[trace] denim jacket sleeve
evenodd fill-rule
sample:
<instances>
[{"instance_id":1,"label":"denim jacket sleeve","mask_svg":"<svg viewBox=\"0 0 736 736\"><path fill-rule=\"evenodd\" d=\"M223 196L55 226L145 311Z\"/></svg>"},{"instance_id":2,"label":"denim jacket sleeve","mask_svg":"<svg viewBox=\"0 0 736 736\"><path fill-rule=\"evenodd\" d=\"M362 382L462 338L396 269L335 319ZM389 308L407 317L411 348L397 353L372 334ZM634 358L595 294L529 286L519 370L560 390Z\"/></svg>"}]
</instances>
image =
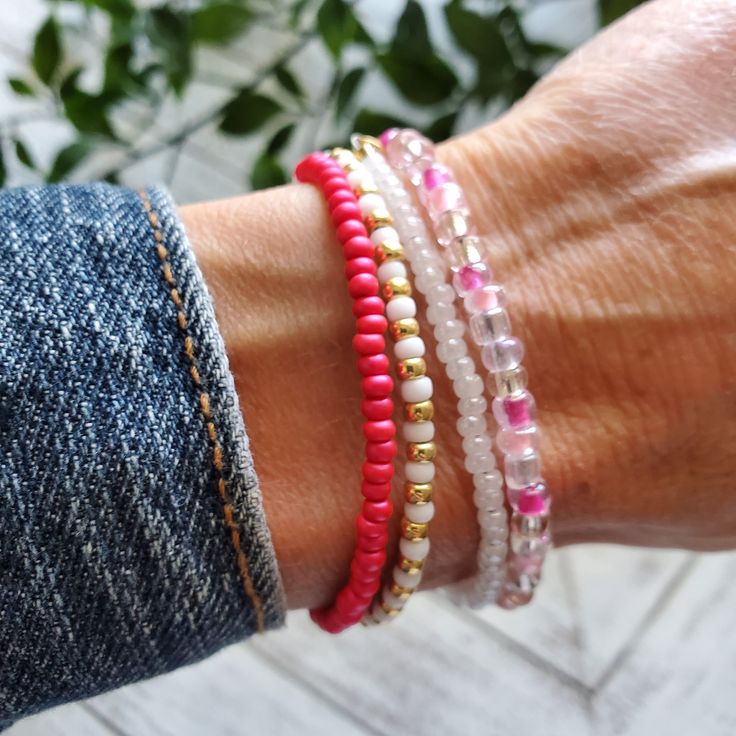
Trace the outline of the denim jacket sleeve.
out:
<instances>
[{"instance_id":1,"label":"denim jacket sleeve","mask_svg":"<svg viewBox=\"0 0 736 736\"><path fill-rule=\"evenodd\" d=\"M102 184L21 188L0 193L0 730L22 716L56 704L88 696L201 659L221 647L284 621L284 599L239 405L212 304L168 194L155 187L141 193Z\"/></svg>"}]
</instances>

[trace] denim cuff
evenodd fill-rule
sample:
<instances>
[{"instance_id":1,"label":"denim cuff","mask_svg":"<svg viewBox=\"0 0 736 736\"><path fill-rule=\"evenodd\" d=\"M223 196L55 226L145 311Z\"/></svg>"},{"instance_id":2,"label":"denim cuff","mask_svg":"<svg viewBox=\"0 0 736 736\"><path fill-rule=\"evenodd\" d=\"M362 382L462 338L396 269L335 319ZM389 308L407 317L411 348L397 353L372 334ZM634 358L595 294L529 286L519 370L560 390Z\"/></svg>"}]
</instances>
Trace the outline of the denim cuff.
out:
<instances>
[{"instance_id":1,"label":"denim cuff","mask_svg":"<svg viewBox=\"0 0 736 736\"><path fill-rule=\"evenodd\" d=\"M20 717L57 704L89 696L190 663L251 634L284 623L285 603L239 403L213 306L171 199L160 187L138 193L125 188L96 184L20 188L0 194L0 539L0 729Z\"/></svg>"}]
</instances>

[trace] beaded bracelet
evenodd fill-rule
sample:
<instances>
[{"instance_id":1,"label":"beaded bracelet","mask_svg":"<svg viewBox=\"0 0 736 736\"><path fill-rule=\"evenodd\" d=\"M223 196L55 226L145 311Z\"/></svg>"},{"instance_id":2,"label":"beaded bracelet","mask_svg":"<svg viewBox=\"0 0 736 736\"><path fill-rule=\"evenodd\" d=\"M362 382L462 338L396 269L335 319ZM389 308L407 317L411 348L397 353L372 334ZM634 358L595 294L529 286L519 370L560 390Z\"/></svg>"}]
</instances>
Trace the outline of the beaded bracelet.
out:
<instances>
[{"instance_id":1,"label":"beaded bracelet","mask_svg":"<svg viewBox=\"0 0 736 736\"><path fill-rule=\"evenodd\" d=\"M482 361L489 371L488 389L493 395L492 412L499 426L497 444L503 456L508 501L513 511L510 523L510 544L512 552L508 562L508 578L497 600L502 607L511 608L528 603L540 578L543 561L551 542L548 526L551 496L541 476L540 439L534 399L527 387L527 373L522 365L523 349L521 341L512 335L502 289L492 281L493 273L484 254L485 241L477 236L464 195L449 168L436 162L432 143L416 131L392 129L380 136L389 164L408 178L415 188L435 231L436 240L445 252L453 272L453 286L468 313L471 336L481 351Z\"/></svg>"},{"instance_id":2,"label":"beaded bracelet","mask_svg":"<svg viewBox=\"0 0 736 736\"><path fill-rule=\"evenodd\" d=\"M376 248L377 274L386 302L386 314L389 320L389 331L395 342L396 371L400 380L400 391L405 411L405 420L402 430L407 443L407 460L405 464L405 499L398 559L392 571L392 583L384 585L365 622L379 623L396 616L419 585L425 560L429 552L428 526L434 515L433 490L435 448L432 398L433 384L427 373L424 357L426 348L416 316L417 306L412 295L399 234L393 227L393 217L372 176L351 150L337 149L332 154L346 172L363 214L364 221Z\"/></svg>"},{"instance_id":3,"label":"beaded bracelet","mask_svg":"<svg viewBox=\"0 0 736 736\"><path fill-rule=\"evenodd\" d=\"M459 419L457 425L465 455L465 468L471 474L474 488L473 498L476 506L481 539L477 555L477 573L472 579L456 585L451 589L456 602L478 607L494 602L506 578L508 521L504 504L503 479L496 467L484 414L488 405L482 395L483 383L475 368L464 338L465 324L458 319L454 304L455 292L446 279L444 263L436 249L425 224L405 187L386 161L378 141L365 136L353 136L353 145L359 152L369 170L394 207L395 226L405 246L405 252L415 276L415 285L425 296L427 303L427 319L434 329L437 356L444 364L458 400Z\"/></svg>"},{"instance_id":4,"label":"beaded bracelet","mask_svg":"<svg viewBox=\"0 0 736 736\"><path fill-rule=\"evenodd\" d=\"M362 221L359 204L341 167L326 154L316 153L305 158L295 169L296 180L316 185L323 193L346 260L345 270L357 329L352 345L358 356L358 370L363 377L361 385L364 398L361 407L364 419L363 432L366 440L361 489L364 500L361 511L356 520L357 542L347 583L340 591L331 607L310 610L312 620L329 633L338 633L361 620L380 587L388 540L388 525L392 512L390 496L393 461L397 450L392 398L393 380L389 374L389 359L385 352L385 334L387 325L383 300L378 296L379 286L373 257L375 248Z\"/></svg>"}]
</instances>

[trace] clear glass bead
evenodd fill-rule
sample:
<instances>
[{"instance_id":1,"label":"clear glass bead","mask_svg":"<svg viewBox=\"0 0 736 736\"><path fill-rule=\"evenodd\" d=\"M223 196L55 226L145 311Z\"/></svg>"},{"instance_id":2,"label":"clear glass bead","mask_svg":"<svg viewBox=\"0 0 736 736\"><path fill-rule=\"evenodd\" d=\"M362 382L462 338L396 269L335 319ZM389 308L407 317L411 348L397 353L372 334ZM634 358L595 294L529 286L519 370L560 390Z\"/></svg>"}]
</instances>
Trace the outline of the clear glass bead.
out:
<instances>
[{"instance_id":1,"label":"clear glass bead","mask_svg":"<svg viewBox=\"0 0 736 736\"><path fill-rule=\"evenodd\" d=\"M527 453L523 455L517 456L506 457L504 464L505 478L508 489L524 489L537 484L542 481L541 470L541 457L536 453Z\"/></svg>"},{"instance_id":2,"label":"clear glass bead","mask_svg":"<svg viewBox=\"0 0 736 736\"><path fill-rule=\"evenodd\" d=\"M524 354L524 347L522 342L516 337L509 335L485 344L481 350L481 356L484 366L490 371L494 372L507 371L516 367L522 362Z\"/></svg>"},{"instance_id":3,"label":"clear glass bead","mask_svg":"<svg viewBox=\"0 0 736 736\"><path fill-rule=\"evenodd\" d=\"M459 399L457 406L461 416L482 415L487 409L487 402L484 396L480 395L477 395L472 397Z\"/></svg>"},{"instance_id":4,"label":"clear glass bead","mask_svg":"<svg viewBox=\"0 0 736 736\"><path fill-rule=\"evenodd\" d=\"M503 398L495 397L492 403L493 414L499 426L504 428L519 429L532 425L536 418L536 405L533 397L529 391L523 391L516 395Z\"/></svg>"},{"instance_id":5,"label":"clear glass bead","mask_svg":"<svg viewBox=\"0 0 736 736\"><path fill-rule=\"evenodd\" d=\"M505 308L507 303L506 295L502 286L497 283L490 283L465 295L464 300L464 306L467 313L472 314L486 310L497 308Z\"/></svg>"},{"instance_id":6,"label":"clear glass bead","mask_svg":"<svg viewBox=\"0 0 736 736\"><path fill-rule=\"evenodd\" d=\"M551 502L551 494L548 488L544 482L537 482L523 487L513 487L509 483L508 492L509 502L514 510L521 514L529 516L534 516L545 515L549 513Z\"/></svg>"},{"instance_id":7,"label":"clear glass bead","mask_svg":"<svg viewBox=\"0 0 736 736\"><path fill-rule=\"evenodd\" d=\"M478 236L462 236L464 237L455 238L451 243L448 250L450 263L451 268L456 271L465 266L481 262L485 259L485 255L481 240Z\"/></svg>"},{"instance_id":8,"label":"clear glass bead","mask_svg":"<svg viewBox=\"0 0 736 736\"><path fill-rule=\"evenodd\" d=\"M435 223L435 231L438 243L444 247L448 247L454 239L475 233L467 210L454 210L443 214Z\"/></svg>"},{"instance_id":9,"label":"clear glass bead","mask_svg":"<svg viewBox=\"0 0 736 736\"><path fill-rule=\"evenodd\" d=\"M462 190L456 182L448 181L439 185L426 193L426 205L428 214L433 221L438 221L444 213L460 210L467 210L467 205Z\"/></svg>"},{"instance_id":10,"label":"clear glass bead","mask_svg":"<svg viewBox=\"0 0 736 736\"><path fill-rule=\"evenodd\" d=\"M440 342L453 338L459 338L464 335L465 327L464 322L456 319L451 319L437 324L434 329L434 335L437 341Z\"/></svg>"},{"instance_id":11,"label":"clear glass bead","mask_svg":"<svg viewBox=\"0 0 736 736\"><path fill-rule=\"evenodd\" d=\"M484 432L487 430L487 422L485 417L481 413L476 415L465 415L460 417L456 424L458 433L463 437L465 437Z\"/></svg>"},{"instance_id":12,"label":"clear glass bead","mask_svg":"<svg viewBox=\"0 0 736 736\"><path fill-rule=\"evenodd\" d=\"M456 311L454 305L451 303L439 302L429 303L426 313L429 323L433 325L438 325L444 322L454 319L456 316Z\"/></svg>"},{"instance_id":13,"label":"clear glass bead","mask_svg":"<svg viewBox=\"0 0 736 736\"><path fill-rule=\"evenodd\" d=\"M465 454L489 453L491 449L491 439L486 433L468 437L463 439L462 447Z\"/></svg>"},{"instance_id":14,"label":"clear glass bead","mask_svg":"<svg viewBox=\"0 0 736 736\"><path fill-rule=\"evenodd\" d=\"M551 546L551 538L549 534L545 533L536 537L528 537L524 535L512 534L510 537L510 545L512 550L515 554L524 556L535 555L545 555Z\"/></svg>"},{"instance_id":15,"label":"clear glass bead","mask_svg":"<svg viewBox=\"0 0 736 736\"><path fill-rule=\"evenodd\" d=\"M499 341L503 338L510 336L511 332L511 327L509 317L505 309L499 307L490 310L486 310L472 315L469 320L470 332L476 345L485 345Z\"/></svg>"},{"instance_id":16,"label":"clear glass bead","mask_svg":"<svg viewBox=\"0 0 736 736\"><path fill-rule=\"evenodd\" d=\"M386 148L386 157L390 165L395 169L409 171L417 169L422 171L430 166L434 160L434 146L431 141L414 130L404 129L387 141Z\"/></svg>"},{"instance_id":17,"label":"clear glass bead","mask_svg":"<svg viewBox=\"0 0 736 736\"><path fill-rule=\"evenodd\" d=\"M526 369L521 364L510 370L489 374L487 378L487 387L490 393L495 396L501 398L513 397L526 390L528 383L528 375Z\"/></svg>"},{"instance_id":18,"label":"clear glass bead","mask_svg":"<svg viewBox=\"0 0 736 736\"><path fill-rule=\"evenodd\" d=\"M453 382L453 388L458 399L467 399L482 396L484 389L483 382L478 374L474 373L469 375L460 377Z\"/></svg>"},{"instance_id":19,"label":"clear glass bead","mask_svg":"<svg viewBox=\"0 0 736 736\"><path fill-rule=\"evenodd\" d=\"M515 430L507 428L500 428L496 435L496 444L498 448L504 455L511 456L519 456L534 452L538 452L540 444L540 431L537 425L533 424L521 429Z\"/></svg>"},{"instance_id":20,"label":"clear glass bead","mask_svg":"<svg viewBox=\"0 0 736 736\"><path fill-rule=\"evenodd\" d=\"M459 338L454 338L437 345L437 357L444 363L467 355L467 346L464 340Z\"/></svg>"},{"instance_id":21,"label":"clear glass bead","mask_svg":"<svg viewBox=\"0 0 736 736\"><path fill-rule=\"evenodd\" d=\"M515 512L511 516L509 523L510 532L528 538L537 538L547 533L549 528L549 514L543 514L531 516Z\"/></svg>"},{"instance_id":22,"label":"clear glass bead","mask_svg":"<svg viewBox=\"0 0 736 736\"><path fill-rule=\"evenodd\" d=\"M448 377L453 381L460 377L469 375L475 372L475 363L472 358L468 356L465 356L456 360L448 362L446 365L446 372Z\"/></svg>"}]
</instances>

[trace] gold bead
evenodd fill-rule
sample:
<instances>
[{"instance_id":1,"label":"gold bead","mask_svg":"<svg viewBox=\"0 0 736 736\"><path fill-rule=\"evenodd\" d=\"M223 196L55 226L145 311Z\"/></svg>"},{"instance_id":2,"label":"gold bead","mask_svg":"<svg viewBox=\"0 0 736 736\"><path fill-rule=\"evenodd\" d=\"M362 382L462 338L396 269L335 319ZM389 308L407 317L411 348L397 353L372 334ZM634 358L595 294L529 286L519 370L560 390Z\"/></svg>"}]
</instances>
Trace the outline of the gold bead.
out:
<instances>
[{"instance_id":1,"label":"gold bead","mask_svg":"<svg viewBox=\"0 0 736 736\"><path fill-rule=\"evenodd\" d=\"M431 483L424 483L422 484L410 482L406 482L404 487L405 495L405 500L409 503L419 505L423 505L431 501L433 493L433 487Z\"/></svg>"},{"instance_id":2,"label":"gold bead","mask_svg":"<svg viewBox=\"0 0 736 736\"><path fill-rule=\"evenodd\" d=\"M414 317L396 320L390 324L390 332L393 339L396 342L409 337L419 336L420 332L420 327L418 322Z\"/></svg>"},{"instance_id":3,"label":"gold bead","mask_svg":"<svg viewBox=\"0 0 736 736\"><path fill-rule=\"evenodd\" d=\"M430 421L433 417L433 412L434 412L432 400L426 400L426 401L415 403L409 403L405 405L406 415L407 419L412 422L419 422Z\"/></svg>"},{"instance_id":4,"label":"gold bead","mask_svg":"<svg viewBox=\"0 0 736 736\"><path fill-rule=\"evenodd\" d=\"M402 518L401 525L401 532L403 537L412 541L424 540L428 535L429 527L429 523L422 523L412 522L405 518Z\"/></svg>"},{"instance_id":5,"label":"gold bead","mask_svg":"<svg viewBox=\"0 0 736 736\"><path fill-rule=\"evenodd\" d=\"M404 250L402 245L396 242L388 241L383 241L377 247L375 251L376 260L381 264L387 261L396 260L404 260L405 256Z\"/></svg>"},{"instance_id":6,"label":"gold bead","mask_svg":"<svg viewBox=\"0 0 736 736\"><path fill-rule=\"evenodd\" d=\"M366 156L368 149L371 148L380 152L383 152L383 147L379 139L374 137L360 134L351 135L351 144L353 147L356 157L361 161Z\"/></svg>"},{"instance_id":7,"label":"gold bead","mask_svg":"<svg viewBox=\"0 0 736 736\"><path fill-rule=\"evenodd\" d=\"M412 290L410 282L404 277L397 276L390 279L383 284L382 291L385 300L388 300L396 296L412 296Z\"/></svg>"},{"instance_id":8,"label":"gold bead","mask_svg":"<svg viewBox=\"0 0 736 736\"><path fill-rule=\"evenodd\" d=\"M399 377L403 380L408 380L426 375L427 368L425 358L418 357L416 358L410 358L397 362L396 366Z\"/></svg>"},{"instance_id":9,"label":"gold bead","mask_svg":"<svg viewBox=\"0 0 736 736\"><path fill-rule=\"evenodd\" d=\"M397 598L403 601L405 601L415 592L415 588L411 588L403 587L394 582L390 585L389 592Z\"/></svg>"},{"instance_id":10,"label":"gold bead","mask_svg":"<svg viewBox=\"0 0 736 736\"><path fill-rule=\"evenodd\" d=\"M380 604L381 609L389 616L394 617L400 613L400 609L393 608L383 601L381 601Z\"/></svg>"},{"instance_id":11,"label":"gold bead","mask_svg":"<svg viewBox=\"0 0 736 736\"><path fill-rule=\"evenodd\" d=\"M418 575L423 570L424 560L412 560L402 555L396 565L404 572L410 575Z\"/></svg>"},{"instance_id":12,"label":"gold bead","mask_svg":"<svg viewBox=\"0 0 736 736\"><path fill-rule=\"evenodd\" d=\"M368 214L365 218L365 224L370 234L371 233L381 227L385 227L393 225L394 220L388 210L382 209L375 209Z\"/></svg>"},{"instance_id":13,"label":"gold bead","mask_svg":"<svg viewBox=\"0 0 736 736\"><path fill-rule=\"evenodd\" d=\"M419 462L425 462L432 461L436 455L436 446L434 442L430 441L429 442L415 443L408 443L407 448L407 456L409 460Z\"/></svg>"},{"instance_id":14,"label":"gold bead","mask_svg":"<svg viewBox=\"0 0 736 736\"><path fill-rule=\"evenodd\" d=\"M359 198L364 195L371 193L378 193L379 191L378 187L371 180L366 183L362 183L357 187L354 190L355 195Z\"/></svg>"}]
</instances>

